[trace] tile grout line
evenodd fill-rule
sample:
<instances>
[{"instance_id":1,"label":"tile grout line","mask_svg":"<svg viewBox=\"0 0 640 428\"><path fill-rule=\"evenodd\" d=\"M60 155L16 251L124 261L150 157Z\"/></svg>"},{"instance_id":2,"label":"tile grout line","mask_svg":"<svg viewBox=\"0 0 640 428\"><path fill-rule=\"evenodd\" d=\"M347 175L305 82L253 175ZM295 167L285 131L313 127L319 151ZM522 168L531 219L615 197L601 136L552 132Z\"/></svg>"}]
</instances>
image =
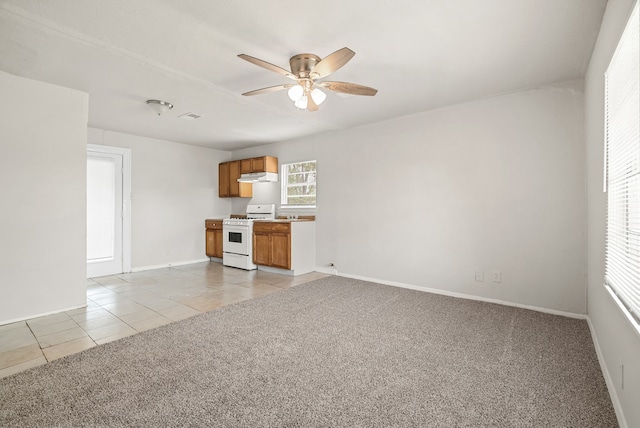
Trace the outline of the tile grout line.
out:
<instances>
[{"instance_id":1,"label":"tile grout line","mask_svg":"<svg viewBox=\"0 0 640 428\"><path fill-rule=\"evenodd\" d=\"M50 362L46 355L45 354L42 347L41 346L40 342L32 329L32 328L28 321L26 320L25 319L25 323L27 327L31 333L37 344L42 355L42 357L44 357L47 362Z\"/></svg>"}]
</instances>

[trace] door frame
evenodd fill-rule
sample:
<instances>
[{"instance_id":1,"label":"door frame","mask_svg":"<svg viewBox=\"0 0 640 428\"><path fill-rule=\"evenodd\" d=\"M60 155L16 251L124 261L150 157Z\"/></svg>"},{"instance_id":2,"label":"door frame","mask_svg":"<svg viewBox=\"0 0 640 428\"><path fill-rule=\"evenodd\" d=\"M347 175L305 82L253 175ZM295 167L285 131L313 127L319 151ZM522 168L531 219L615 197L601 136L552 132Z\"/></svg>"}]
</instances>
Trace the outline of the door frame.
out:
<instances>
[{"instance_id":1,"label":"door frame","mask_svg":"<svg viewBox=\"0 0 640 428\"><path fill-rule=\"evenodd\" d=\"M131 272L131 201L132 197L131 190L131 149L125 148L93 144L87 144L87 154L94 153L104 153L121 155L123 160L122 171L122 205L123 209L122 220L122 265L123 273L127 273Z\"/></svg>"}]
</instances>

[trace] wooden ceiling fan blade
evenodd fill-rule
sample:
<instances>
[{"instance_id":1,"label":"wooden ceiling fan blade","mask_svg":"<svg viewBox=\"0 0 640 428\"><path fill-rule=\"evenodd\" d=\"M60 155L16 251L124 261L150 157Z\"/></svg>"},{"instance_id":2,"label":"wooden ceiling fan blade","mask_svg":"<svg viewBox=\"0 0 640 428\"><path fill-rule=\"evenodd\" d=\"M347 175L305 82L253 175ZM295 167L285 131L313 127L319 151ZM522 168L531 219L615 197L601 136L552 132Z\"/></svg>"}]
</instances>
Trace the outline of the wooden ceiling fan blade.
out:
<instances>
[{"instance_id":1,"label":"wooden ceiling fan blade","mask_svg":"<svg viewBox=\"0 0 640 428\"><path fill-rule=\"evenodd\" d=\"M355 52L346 47L334 52L323 59L312 69L310 74L312 78L317 79L324 77L336 71L346 64L355 54Z\"/></svg>"},{"instance_id":2,"label":"wooden ceiling fan blade","mask_svg":"<svg viewBox=\"0 0 640 428\"><path fill-rule=\"evenodd\" d=\"M291 72L285 69L275 65L259 59L245 54L239 54L238 57L258 66L262 67L266 69L283 75L291 79L295 80L297 78Z\"/></svg>"},{"instance_id":3,"label":"wooden ceiling fan blade","mask_svg":"<svg viewBox=\"0 0 640 428\"><path fill-rule=\"evenodd\" d=\"M307 93L307 110L313 112L318 110L319 108L311 96L310 92L308 95Z\"/></svg>"},{"instance_id":4,"label":"wooden ceiling fan blade","mask_svg":"<svg viewBox=\"0 0 640 428\"><path fill-rule=\"evenodd\" d=\"M358 95L363 96L374 96L378 92L377 89L357 84L345 82L334 82L327 81L323 82L318 82L317 85L331 90L337 92L348 94Z\"/></svg>"},{"instance_id":5,"label":"wooden ceiling fan blade","mask_svg":"<svg viewBox=\"0 0 640 428\"><path fill-rule=\"evenodd\" d=\"M263 88L247 92L242 94L244 96L249 96L262 94L267 93L274 92L290 88L295 85L293 84L282 84L284 85L279 85L268 87Z\"/></svg>"}]
</instances>

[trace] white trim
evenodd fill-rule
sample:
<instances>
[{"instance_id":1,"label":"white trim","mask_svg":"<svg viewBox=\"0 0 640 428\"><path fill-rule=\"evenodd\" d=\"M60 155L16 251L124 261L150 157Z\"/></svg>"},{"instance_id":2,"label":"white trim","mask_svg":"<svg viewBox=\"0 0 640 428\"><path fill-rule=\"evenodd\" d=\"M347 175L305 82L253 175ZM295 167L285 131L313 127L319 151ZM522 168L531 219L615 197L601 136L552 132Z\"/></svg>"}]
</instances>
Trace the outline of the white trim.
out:
<instances>
[{"instance_id":1,"label":"white trim","mask_svg":"<svg viewBox=\"0 0 640 428\"><path fill-rule=\"evenodd\" d=\"M130 272L139 272L143 271L159 269L185 265L206 262L210 262L210 260L207 256L207 258L200 259L187 261L170 263L157 265L145 266L132 268Z\"/></svg>"},{"instance_id":2,"label":"white trim","mask_svg":"<svg viewBox=\"0 0 640 428\"><path fill-rule=\"evenodd\" d=\"M622 313L625 319L628 321L632 328L638 335L640 338L640 325L631 314L626 306L620 299L613 289L605 283L603 285Z\"/></svg>"},{"instance_id":3,"label":"white trim","mask_svg":"<svg viewBox=\"0 0 640 428\"><path fill-rule=\"evenodd\" d=\"M127 273L132 272L131 239L132 230L131 229L132 208L131 197L132 193L131 172L131 148L125 148L94 144L87 144L87 152L92 152L118 154L122 156L123 160L122 182L123 212L122 227L123 231L122 242L122 258L123 256L122 265L123 273Z\"/></svg>"},{"instance_id":4,"label":"white trim","mask_svg":"<svg viewBox=\"0 0 640 428\"><path fill-rule=\"evenodd\" d=\"M392 286L420 291L453 297L498 304L530 310L577 319L587 319L587 315L568 312L517 303L496 299L454 292L426 287L386 280L342 273L338 273L336 269L323 267L316 267L317 272L350 278Z\"/></svg>"},{"instance_id":5,"label":"white trim","mask_svg":"<svg viewBox=\"0 0 640 428\"><path fill-rule=\"evenodd\" d=\"M317 159L310 159L310 160L291 162L281 164L280 167L281 184L280 189L280 203L279 207L285 210L289 209L294 210L302 210L304 209L317 210ZM287 167L290 165L301 164L303 163L313 163L316 165L315 174L315 181L316 189L315 200L313 204L287 204L288 187L288 178Z\"/></svg>"},{"instance_id":6,"label":"white trim","mask_svg":"<svg viewBox=\"0 0 640 428\"><path fill-rule=\"evenodd\" d=\"M14 323L50 315L56 314L73 310L87 307L86 302L85 304L66 308L58 310L50 311L33 315L31 315L14 319L7 320L3 320L0 322L0 326Z\"/></svg>"},{"instance_id":7,"label":"white trim","mask_svg":"<svg viewBox=\"0 0 640 428\"><path fill-rule=\"evenodd\" d=\"M593 325L589 316L586 319L589 327L596 354L609 394L620 428L628 428L624 415L622 406L619 400L616 390L614 381L605 362L604 357L597 338Z\"/></svg>"}]
</instances>

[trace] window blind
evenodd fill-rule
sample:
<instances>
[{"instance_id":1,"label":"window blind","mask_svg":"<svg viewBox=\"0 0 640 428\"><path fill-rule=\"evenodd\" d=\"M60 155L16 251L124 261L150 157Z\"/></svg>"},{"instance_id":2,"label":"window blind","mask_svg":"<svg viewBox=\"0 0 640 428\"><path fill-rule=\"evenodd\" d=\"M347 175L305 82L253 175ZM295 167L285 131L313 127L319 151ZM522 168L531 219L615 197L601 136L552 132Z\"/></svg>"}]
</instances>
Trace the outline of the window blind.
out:
<instances>
[{"instance_id":1,"label":"window blind","mask_svg":"<svg viewBox=\"0 0 640 428\"><path fill-rule=\"evenodd\" d=\"M607 194L607 223L605 277L605 284L609 286L638 325L640 325L640 78L640 19L636 3L610 64L605 74L605 178Z\"/></svg>"}]
</instances>

